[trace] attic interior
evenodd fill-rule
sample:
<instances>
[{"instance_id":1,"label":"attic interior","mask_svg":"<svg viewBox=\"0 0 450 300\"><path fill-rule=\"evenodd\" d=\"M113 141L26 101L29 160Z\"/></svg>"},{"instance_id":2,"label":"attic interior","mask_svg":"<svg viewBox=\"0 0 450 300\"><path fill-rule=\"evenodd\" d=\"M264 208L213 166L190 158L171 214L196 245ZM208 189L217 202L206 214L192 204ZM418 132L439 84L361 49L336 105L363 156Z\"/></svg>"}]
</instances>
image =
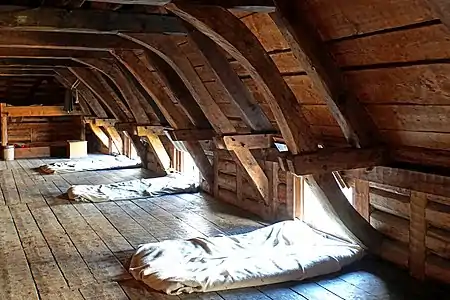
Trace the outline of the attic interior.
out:
<instances>
[{"instance_id":1,"label":"attic interior","mask_svg":"<svg viewBox=\"0 0 450 300\"><path fill-rule=\"evenodd\" d=\"M450 279L450 53L450 5L441 0L231 0L5 0L0 5L0 102L2 159L0 165L0 299L223 299L302 299L448 299Z\"/></svg>"}]
</instances>

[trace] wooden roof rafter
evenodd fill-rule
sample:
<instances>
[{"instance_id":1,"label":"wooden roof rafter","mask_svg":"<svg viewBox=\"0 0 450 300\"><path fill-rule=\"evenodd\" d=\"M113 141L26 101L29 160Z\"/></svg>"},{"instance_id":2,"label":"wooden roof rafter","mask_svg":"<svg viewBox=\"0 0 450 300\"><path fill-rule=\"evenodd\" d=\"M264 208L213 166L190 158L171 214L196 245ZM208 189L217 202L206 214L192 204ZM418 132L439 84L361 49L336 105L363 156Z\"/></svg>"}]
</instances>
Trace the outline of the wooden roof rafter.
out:
<instances>
[{"instance_id":1,"label":"wooden roof rafter","mask_svg":"<svg viewBox=\"0 0 450 300\"><path fill-rule=\"evenodd\" d=\"M175 105L163 87L163 81L159 76L157 72L153 72L149 69L148 62L142 60L133 51L122 51L118 52L113 52L113 54L135 77L152 98L158 106L171 126L176 129L179 128L185 129L190 128L194 128L193 124L186 114ZM206 181L212 186L214 175L213 169L200 144L198 141L186 141L184 143L189 152L195 160L195 162Z\"/></svg>"},{"instance_id":2,"label":"wooden roof rafter","mask_svg":"<svg viewBox=\"0 0 450 300\"><path fill-rule=\"evenodd\" d=\"M288 147L292 154L298 154L302 151L315 152L318 148L318 143L311 134L308 123L301 112L291 108L297 101L273 62L256 38L245 25L229 12L219 7L200 7L195 5L169 4L167 8L213 40L244 66L253 78L265 93L266 99L269 104ZM313 190L327 210L346 230L350 234L375 253L379 252L382 236L361 217L347 200L337 184L332 172L310 177Z\"/></svg>"},{"instance_id":3,"label":"wooden roof rafter","mask_svg":"<svg viewBox=\"0 0 450 300\"><path fill-rule=\"evenodd\" d=\"M95 33L110 33L114 34L118 32L141 32L165 34L185 34L186 30L183 26L180 20L176 17L168 15L133 13L98 10L62 9L46 7L41 7L30 9L25 8L21 9L16 8L9 12L2 12L0 19L0 30L19 30L42 31L90 32Z\"/></svg>"},{"instance_id":4,"label":"wooden roof rafter","mask_svg":"<svg viewBox=\"0 0 450 300\"><path fill-rule=\"evenodd\" d=\"M362 147L379 143L379 135L375 126L371 118L364 108L359 102L348 90L339 69L324 46L316 29L306 22L306 18L301 15L301 10L296 1L282 0L275 0L278 10L270 15L289 44L295 56L305 71L312 80L314 86L319 92L350 145L358 147Z\"/></svg>"}]
</instances>

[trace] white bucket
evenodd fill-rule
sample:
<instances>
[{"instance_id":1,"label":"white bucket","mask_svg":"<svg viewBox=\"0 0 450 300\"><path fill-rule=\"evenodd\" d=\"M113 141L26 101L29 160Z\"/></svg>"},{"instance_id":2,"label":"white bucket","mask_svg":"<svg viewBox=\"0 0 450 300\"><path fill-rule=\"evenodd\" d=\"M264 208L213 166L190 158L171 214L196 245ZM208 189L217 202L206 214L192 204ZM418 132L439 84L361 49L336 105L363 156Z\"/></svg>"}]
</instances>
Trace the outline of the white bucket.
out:
<instances>
[{"instance_id":1,"label":"white bucket","mask_svg":"<svg viewBox=\"0 0 450 300\"><path fill-rule=\"evenodd\" d=\"M14 160L14 146L10 145L8 145L4 147L3 152L3 157L5 161L10 161Z\"/></svg>"}]
</instances>

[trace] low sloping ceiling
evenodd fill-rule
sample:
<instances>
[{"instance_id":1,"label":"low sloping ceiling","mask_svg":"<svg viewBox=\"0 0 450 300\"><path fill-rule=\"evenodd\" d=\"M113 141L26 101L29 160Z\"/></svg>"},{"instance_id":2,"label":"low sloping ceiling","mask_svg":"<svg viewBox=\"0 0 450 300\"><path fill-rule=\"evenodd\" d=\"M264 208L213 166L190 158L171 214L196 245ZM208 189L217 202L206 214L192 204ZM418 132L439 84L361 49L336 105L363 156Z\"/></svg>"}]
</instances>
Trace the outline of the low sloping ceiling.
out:
<instances>
[{"instance_id":1,"label":"low sloping ceiling","mask_svg":"<svg viewBox=\"0 0 450 300\"><path fill-rule=\"evenodd\" d=\"M27 74L18 76L14 75L10 76L0 76L0 102L15 106L38 105L57 105L62 106L64 103L65 88L56 80L52 74L33 69L34 70L26 70Z\"/></svg>"},{"instance_id":2,"label":"low sloping ceiling","mask_svg":"<svg viewBox=\"0 0 450 300\"><path fill-rule=\"evenodd\" d=\"M236 162L242 165L262 199L270 199L269 179L258 163L259 158L272 159L298 175L316 174L309 181L331 211L335 211L347 226L361 241L376 248L381 238L350 207L335 182L331 171L391 163L386 158L422 165L450 166L447 150L450 146L449 89L448 74L450 26L448 11L439 0L406 0L402 1L376 0L335 1L317 0L238 0L228 1L202 0L103 0L98 2L78 0L8 1L23 7L0 6L0 57L6 66L51 66L58 81L67 88L77 89L84 114L99 119L113 119L122 123L170 127L194 157L204 176L212 187L214 176L212 166L199 140L211 138L214 132L217 147L233 151ZM286 144L290 155L269 152L273 136Z\"/></svg>"}]
</instances>

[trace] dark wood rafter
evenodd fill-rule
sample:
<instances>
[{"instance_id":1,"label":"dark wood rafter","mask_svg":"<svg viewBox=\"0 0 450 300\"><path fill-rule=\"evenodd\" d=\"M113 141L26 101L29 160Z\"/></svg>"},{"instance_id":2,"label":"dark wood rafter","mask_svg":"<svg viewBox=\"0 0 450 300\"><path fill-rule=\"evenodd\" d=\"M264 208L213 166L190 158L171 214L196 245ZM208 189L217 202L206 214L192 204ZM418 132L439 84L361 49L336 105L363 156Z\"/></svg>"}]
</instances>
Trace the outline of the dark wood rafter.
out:
<instances>
[{"instance_id":1,"label":"dark wood rafter","mask_svg":"<svg viewBox=\"0 0 450 300\"><path fill-rule=\"evenodd\" d=\"M107 76L115 83L136 119L137 123L159 123L158 117L147 99L136 86L129 76L124 72L114 60L83 59L82 61L96 68Z\"/></svg>"},{"instance_id":2,"label":"dark wood rafter","mask_svg":"<svg viewBox=\"0 0 450 300\"><path fill-rule=\"evenodd\" d=\"M222 111L210 94L186 56L180 51L175 43L166 37L161 37L137 34L133 34L132 38L145 43L150 47L152 51L172 67L181 78L185 78L183 81L193 96L195 100L217 132L220 134L229 134L236 133L236 130L229 120ZM269 192L268 194L268 180L260 166L248 148L233 149L233 150L235 160L242 165L253 180L253 181L263 200L268 203ZM228 87L221 86L226 92Z\"/></svg>"},{"instance_id":3,"label":"dark wood rafter","mask_svg":"<svg viewBox=\"0 0 450 300\"><path fill-rule=\"evenodd\" d=\"M117 66L114 61L108 60L107 61L94 59L83 59L82 61L91 66L95 68L99 71L103 73L110 78L112 82L114 82L121 93L135 119L139 123L150 123L150 120L134 92L135 92L123 74Z\"/></svg>"},{"instance_id":4,"label":"dark wood rafter","mask_svg":"<svg viewBox=\"0 0 450 300\"><path fill-rule=\"evenodd\" d=\"M226 10L218 7L204 7L200 9L198 6L186 5L178 5L169 4L167 8L213 40L239 62L243 65L264 92L267 101L270 106L287 146L292 154L298 154L302 151L315 152L318 146L317 142L311 134L310 127L297 105L298 101L281 76L277 68L258 40L242 22ZM354 209L340 189L332 173L325 173L317 176L309 176L308 180L313 190L324 208L346 231L363 245L375 253L379 253L383 237Z\"/></svg>"},{"instance_id":5,"label":"dark wood rafter","mask_svg":"<svg viewBox=\"0 0 450 300\"><path fill-rule=\"evenodd\" d=\"M76 58L106 58L110 57L110 52L103 50L94 50L90 49L86 50L72 49L58 49L36 48L13 48L5 47L0 49L0 58L44 58L48 59L55 58L67 59Z\"/></svg>"},{"instance_id":6,"label":"dark wood rafter","mask_svg":"<svg viewBox=\"0 0 450 300\"><path fill-rule=\"evenodd\" d=\"M164 88L163 82L156 72L151 71L145 61L140 60L138 56L132 51L119 51L112 54L128 69L156 103L159 108L171 126L176 129L181 129L194 128L193 124L187 116L181 109L174 104ZM206 181L212 186L214 177L213 168L199 142L197 141L190 141L184 143Z\"/></svg>"},{"instance_id":7,"label":"dark wood rafter","mask_svg":"<svg viewBox=\"0 0 450 300\"><path fill-rule=\"evenodd\" d=\"M84 65L69 58L37 58L0 58L0 66L4 66L11 67L15 66L24 67L28 66L29 67L33 66L44 67L79 67Z\"/></svg>"},{"instance_id":8,"label":"dark wood rafter","mask_svg":"<svg viewBox=\"0 0 450 300\"><path fill-rule=\"evenodd\" d=\"M39 77L53 77L55 73L51 70L23 70L5 69L1 69L0 67L0 76L18 76Z\"/></svg>"},{"instance_id":9,"label":"dark wood rafter","mask_svg":"<svg viewBox=\"0 0 450 300\"><path fill-rule=\"evenodd\" d=\"M181 22L177 17L166 15L130 13L99 10L80 10L74 9L70 10L45 7L29 9L24 8L20 10L15 9L9 12L2 12L0 19L0 28L9 28L30 30L37 31L63 31L86 30L99 33L115 33L119 31L132 32L141 32L167 34L185 34L186 31Z\"/></svg>"},{"instance_id":10,"label":"dark wood rafter","mask_svg":"<svg viewBox=\"0 0 450 300\"><path fill-rule=\"evenodd\" d=\"M139 58L147 64L152 66L157 72L160 78L168 88L167 91L168 94L174 102L178 103L194 125L198 128L211 128L211 124L191 94L186 86L176 72L163 59L151 52L148 51L138 54Z\"/></svg>"},{"instance_id":11,"label":"dark wood rafter","mask_svg":"<svg viewBox=\"0 0 450 300\"><path fill-rule=\"evenodd\" d=\"M107 118L108 116L107 112L104 109L96 97L87 86L80 81L76 87L79 92L90 108L95 114L99 118ZM72 73L66 69L60 69L56 72L58 73L58 77L60 81L66 88L71 90L73 86L77 83L78 78ZM115 115L113 111L110 112Z\"/></svg>"},{"instance_id":12,"label":"dark wood rafter","mask_svg":"<svg viewBox=\"0 0 450 300\"><path fill-rule=\"evenodd\" d=\"M221 6L225 8L250 12L271 12L275 10L275 6L272 0L233 0L229 1L213 0L174 0L176 1L168 0L133 0L133 4L149 5L156 6L162 6L172 2L192 4L210 6ZM128 4L130 0L96 0L96 2L115 3Z\"/></svg>"},{"instance_id":13,"label":"dark wood rafter","mask_svg":"<svg viewBox=\"0 0 450 300\"><path fill-rule=\"evenodd\" d=\"M348 90L345 86L344 80L337 66L323 44L317 31L312 25L307 22L307 18L301 15L302 9L299 7L300 3L296 1L282 0L275 0L278 10L270 15L275 22L292 49L294 55L308 75L340 127L346 138L352 146L361 147L372 145L380 141L377 130L371 118L365 109L353 95Z\"/></svg>"},{"instance_id":14,"label":"dark wood rafter","mask_svg":"<svg viewBox=\"0 0 450 300\"><path fill-rule=\"evenodd\" d=\"M302 150L313 151L317 149L317 145L312 135L307 129L309 125L300 109L296 98L280 74L275 64L257 39L241 21L225 9L218 7L202 7L187 5L180 5L176 6L171 4L167 8L210 38L238 61L249 73L264 93L265 98L271 109L288 147L292 153L296 154ZM241 33L236 36L236 32Z\"/></svg>"},{"instance_id":15,"label":"dark wood rafter","mask_svg":"<svg viewBox=\"0 0 450 300\"><path fill-rule=\"evenodd\" d=\"M41 48L61 50L101 51L106 51L114 49L144 49L144 47L138 44L123 38L115 34L100 34L81 32L60 32L30 31L6 30L2 30L0 37L0 48Z\"/></svg>"},{"instance_id":16,"label":"dark wood rafter","mask_svg":"<svg viewBox=\"0 0 450 300\"><path fill-rule=\"evenodd\" d=\"M133 120L133 117L127 108L123 105L122 101L112 89L98 79L97 75L91 70L84 68L70 68L69 70L86 86L90 89L93 94L99 99L101 99L104 105L107 106L116 118L123 121L128 121Z\"/></svg>"},{"instance_id":17,"label":"dark wood rafter","mask_svg":"<svg viewBox=\"0 0 450 300\"><path fill-rule=\"evenodd\" d=\"M161 121L156 119L157 117L151 106L134 84L122 71L115 61L108 60L88 59L83 59L84 62L96 68L110 78L112 82L114 82L122 94L130 109L137 123L158 123ZM149 131L145 136L154 154L163 170L167 170L170 166L170 158L159 137L159 136ZM152 120L149 116L154 118Z\"/></svg>"},{"instance_id":18,"label":"dark wood rafter","mask_svg":"<svg viewBox=\"0 0 450 300\"><path fill-rule=\"evenodd\" d=\"M168 64L173 68L184 83L216 131L220 133L232 133L237 131L216 103L215 101L209 93L202 81L187 58L170 38L165 36L133 33L129 35L122 34L120 35L131 40L147 48L159 56Z\"/></svg>"},{"instance_id":19,"label":"dark wood rafter","mask_svg":"<svg viewBox=\"0 0 450 300\"><path fill-rule=\"evenodd\" d=\"M84 83L79 82L76 88L79 92L83 98L86 103L95 114L99 118L108 118L108 114L94 95ZM67 70L59 70L58 76L59 80L67 89L72 90L72 87L77 84L77 77L70 72L71 71Z\"/></svg>"},{"instance_id":20,"label":"dark wood rafter","mask_svg":"<svg viewBox=\"0 0 450 300\"><path fill-rule=\"evenodd\" d=\"M254 131L269 131L273 130L273 126L265 115L248 89L240 79L237 74L228 61L222 50L209 38L195 29L191 29L189 35L193 42L192 47L196 46L205 58L211 68L224 87L224 88L230 95L230 99L240 111L244 121Z\"/></svg>"}]
</instances>

